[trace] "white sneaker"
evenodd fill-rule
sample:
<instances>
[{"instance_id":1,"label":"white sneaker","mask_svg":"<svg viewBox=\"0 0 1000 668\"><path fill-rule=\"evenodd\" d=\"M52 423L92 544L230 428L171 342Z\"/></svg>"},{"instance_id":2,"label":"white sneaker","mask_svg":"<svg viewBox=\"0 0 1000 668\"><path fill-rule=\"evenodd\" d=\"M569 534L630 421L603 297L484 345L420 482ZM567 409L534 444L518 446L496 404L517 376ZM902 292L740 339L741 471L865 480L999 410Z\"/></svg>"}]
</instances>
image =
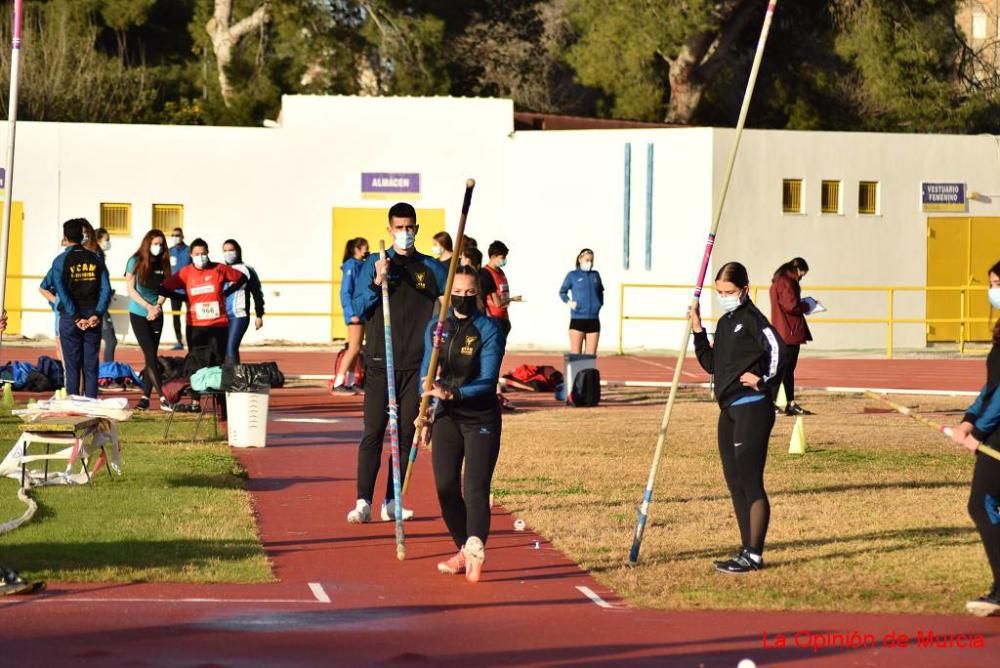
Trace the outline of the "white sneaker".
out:
<instances>
[{"instance_id":1,"label":"white sneaker","mask_svg":"<svg viewBox=\"0 0 1000 668\"><path fill-rule=\"evenodd\" d=\"M467 581L471 583L479 582L485 557L485 548L483 542L477 537L473 536L468 538L464 548L465 558L465 572Z\"/></svg>"},{"instance_id":2,"label":"white sneaker","mask_svg":"<svg viewBox=\"0 0 1000 668\"><path fill-rule=\"evenodd\" d=\"M382 521L395 521L395 510L397 506L395 500L388 503L383 502L380 514ZM411 520L414 516L413 510L404 507L402 513L402 519L405 521Z\"/></svg>"},{"instance_id":3,"label":"white sneaker","mask_svg":"<svg viewBox=\"0 0 1000 668\"><path fill-rule=\"evenodd\" d=\"M347 519L348 523L357 524L370 522L371 516L371 508L369 503L363 499L358 499L355 508L347 514Z\"/></svg>"}]
</instances>

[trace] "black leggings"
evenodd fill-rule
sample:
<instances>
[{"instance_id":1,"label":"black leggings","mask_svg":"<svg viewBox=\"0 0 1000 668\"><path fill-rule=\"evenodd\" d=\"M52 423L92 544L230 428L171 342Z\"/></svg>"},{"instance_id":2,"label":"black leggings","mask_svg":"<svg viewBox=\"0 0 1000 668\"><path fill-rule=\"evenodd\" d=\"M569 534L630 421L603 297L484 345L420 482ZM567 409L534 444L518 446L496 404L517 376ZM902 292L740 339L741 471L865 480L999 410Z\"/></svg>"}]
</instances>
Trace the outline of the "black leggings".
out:
<instances>
[{"instance_id":1,"label":"black leggings","mask_svg":"<svg viewBox=\"0 0 1000 668\"><path fill-rule=\"evenodd\" d=\"M201 327L188 325L186 331L189 354L198 348L207 347L214 351L213 358L218 360L214 363L221 365L224 359L228 336L228 326ZM201 394L192 390L191 395L192 399L199 400ZM225 415L225 408L223 407L223 415Z\"/></svg>"},{"instance_id":2,"label":"black leggings","mask_svg":"<svg viewBox=\"0 0 1000 668\"><path fill-rule=\"evenodd\" d=\"M182 344L182 334L181 317L180 312L185 301L178 297L170 297L171 310L178 314L173 315L173 324L177 344Z\"/></svg>"},{"instance_id":3,"label":"black leggings","mask_svg":"<svg viewBox=\"0 0 1000 668\"><path fill-rule=\"evenodd\" d=\"M770 517L769 500L764 489L763 474L766 462L768 442L775 419L774 409L770 401L762 400L755 402L726 408L720 414L718 426L718 445L724 474L732 499L743 547L762 555Z\"/></svg>"},{"instance_id":4,"label":"black leggings","mask_svg":"<svg viewBox=\"0 0 1000 668\"><path fill-rule=\"evenodd\" d=\"M143 353L145 366L143 373L144 386L143 391L143 396L149 398L153 389L162 397L162 380L157 359L157 354L162 332L164 320L162 314L154 320L150 321L145 317L130 312L130 323L139 345Z\"/></svg>"},{"instance_id":5,"label":"black leggings","mask_svg":"<svg viewBox=\"0 0 1000 668\"><path fill-rule=\"evenodd\" d=\"M786 345L786 365L782 383L787 403L791 404L794 400L795 396L795 391L794 374L800 351L800 345Z\"/></svg>"},{"instance_id":6,"label":"black leggings","mask_svg":"<svg viewBox=\"0 0 1000 668\"><path fill-rule=\"evenodd\" d=\"M372 503L376 481L381 464L385 434L388 423L388 392L386 369L370 367L366 371L364 405L364 432L359 449L357 475L357 498ZM395 385L398 407L398 431L401 481L405 476L409 454L415 431L414 423L419 409L419 370L395 371ZM387 477L385 499L389 501L395 498L391 469Z\"/></svg>"},{"instance_id":7,"label":"black leggings","mask_svg":"<svg viewBox=\"0 0 1000 668\"><path fill-rule=\"evenodd\" d=\"M994 580L993 585L994 590L1000 589L1000 462L986 455L979 453L976 458L968 507L968 511L975 524L983 543Z\"/></svg>"},{"instance_id":8,"label":"black leggings","mask_svg":"<svg viewBox=\"0 0 1000 668\"><path fill-rule=\"evenodd\" d=\"M480 538L485 545L489 535L491 516L489 501L491 482L500 449L500 416L498 412L485 417L482 421L456 420L449 416L440 417L433 426L432 446L432 461L438 498L443 518L456 545L461 548L471 535ZM464 485L461 479L463 460L465 464Z\"/></svg>"}]
</instances>

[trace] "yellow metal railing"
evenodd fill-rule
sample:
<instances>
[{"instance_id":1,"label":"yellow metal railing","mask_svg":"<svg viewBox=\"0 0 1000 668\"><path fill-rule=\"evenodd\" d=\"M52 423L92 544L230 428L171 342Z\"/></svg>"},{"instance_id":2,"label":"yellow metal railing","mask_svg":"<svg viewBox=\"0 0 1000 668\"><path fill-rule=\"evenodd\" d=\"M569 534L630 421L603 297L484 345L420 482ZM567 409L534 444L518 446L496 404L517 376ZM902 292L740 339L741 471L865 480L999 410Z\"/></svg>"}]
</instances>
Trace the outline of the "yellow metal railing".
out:
<instances>
[{"instance_id":1,"label":"yellow metal railing","mask_svg":"<svg viewBox=\"0 0 1000 668\"><path fill-rule=\"evenodd\" d=\"M988 287L984 285L943 286L891 286L877 285L843 286L815 285L809 284L809 292L841 292L886 293L886 317L830 317L822 316L809 320L810 324L880 324L886 326L886 358L893 358L895 325L905 325L958 324L958 345L960 353L964 353L968 337L967 327L972 324L991 323L993 319L968 317L968 295L973 292L984 293ZM897 293L908 293L946 292L957 292L959 299L959 318L900 318L895 316L895 300ZM626 321L669 321L685 322L685 316L643 316L626 314L626 291L632 289L651 289L684 291L689 293L694 290L694 285L672 284L646 284L624 283L620 285L619 302L619 354L624 354L624 326ZM755 303L761 290L769 291L770 285L751 285L752 298ZM704 288L706 293L711 293L713 287L709 285ZM712 321L716 318L704 318L705 321Z\"/></svg>"}]
</instances>

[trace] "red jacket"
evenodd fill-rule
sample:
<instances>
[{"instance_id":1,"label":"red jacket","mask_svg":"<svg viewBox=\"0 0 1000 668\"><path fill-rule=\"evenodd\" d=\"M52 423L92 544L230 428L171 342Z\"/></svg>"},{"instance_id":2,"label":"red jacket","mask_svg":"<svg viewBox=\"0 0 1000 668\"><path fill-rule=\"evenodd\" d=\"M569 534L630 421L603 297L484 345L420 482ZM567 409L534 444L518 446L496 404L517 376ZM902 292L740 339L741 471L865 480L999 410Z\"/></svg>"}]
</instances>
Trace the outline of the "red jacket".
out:
<instances>
[{"instance_id":1,"label":"red jacket","mask_svg":"<svg viewBox=\"0 0 1000 668\"><path fill-rule=\"evenodd\" d=\"M231 290L238 289L246 280L246 276L241 272L225 264L214 263L203 269L197 269L193 264L187 265L164 281L161 289L168 291L185 290L188 303L187 318L188 324L194 327L223 327L229 325L225 303L224 283L232 283Z\"/></svg>"},{"instance_id":2,"label":"red jacket","mask_svg":"<svg viewBox=\"0 0 1000 668\"><path fill-rule=\"evenodd\" d=\"M769 291L771 306L771 316L770 321L784 342L789 345L800 345L812 340L811 334L806 321L801 300L801 288L797 281L786 275L780 275L773 281Z\"/></svg>"}]
</instances>

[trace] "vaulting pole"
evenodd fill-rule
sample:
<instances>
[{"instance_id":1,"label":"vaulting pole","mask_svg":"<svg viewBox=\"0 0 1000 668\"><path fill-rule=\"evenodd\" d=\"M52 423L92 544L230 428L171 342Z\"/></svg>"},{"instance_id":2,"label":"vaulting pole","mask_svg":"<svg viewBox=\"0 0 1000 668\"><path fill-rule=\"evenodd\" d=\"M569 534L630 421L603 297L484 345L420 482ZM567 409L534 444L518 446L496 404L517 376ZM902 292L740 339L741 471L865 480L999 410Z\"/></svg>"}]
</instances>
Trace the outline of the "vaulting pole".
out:
<instances>
[{"instance_id":1,"label":"vaulting pole","mask_svg":"<svg viewBox=\"0 0 1000 668\"><path fill-rule=\"evenodd\" d=\"M23 0L13 0L12 45L8 107L7 143L4 170L2 224L0 228L0 305L5 305L7 274L7 258L13 198L15 139L18 99L19 67L21 45L23 14ZM0 335L0 344L2 344L2 335Z\"/></svg>"}]
</instances>

